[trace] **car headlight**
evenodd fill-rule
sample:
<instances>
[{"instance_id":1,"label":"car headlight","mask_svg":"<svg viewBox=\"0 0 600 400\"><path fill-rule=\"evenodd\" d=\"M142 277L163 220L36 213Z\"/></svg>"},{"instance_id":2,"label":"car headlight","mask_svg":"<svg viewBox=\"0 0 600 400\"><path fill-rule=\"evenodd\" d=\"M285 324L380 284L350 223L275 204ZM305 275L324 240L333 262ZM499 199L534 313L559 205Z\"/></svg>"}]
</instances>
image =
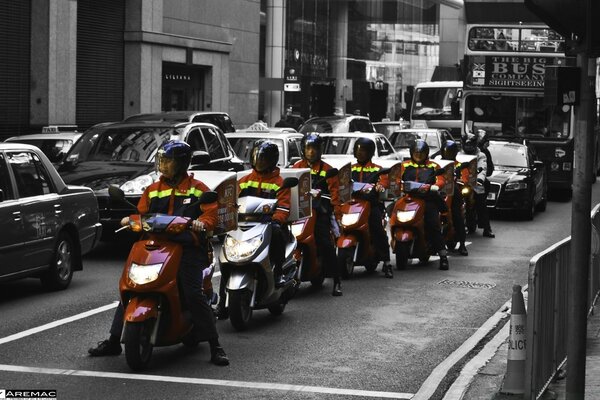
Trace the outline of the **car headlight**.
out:
<instances>
[{"instance_id":1,"label":"car headlight","mask_svg":"<svg viewBox=\"0 0 600 400\"><path fill-rule=\"evenodd\" d=\"M156 264L142 265L136 263L132 263L129 269L128 276L130 280L139 285L146 284L155 281L158 277L161 269L163 265L163 263Z\"/></svg>"},{"instance_id":2,"label":"car headlight","mask_svg":"<svg viewBox=\"0 0 600 400\"><path fill-rule=\"evenodd\" d=\"M156 179L156 174L149 174L145 175L142 175L132 180L125 182L120 188L125 194L136 195L141 195L146 188L153 183Z\"/></svg>"},{"instance_id":3,"label":"car headlight","mask_svg":"<svg viewBox=\"0 0 600 400\"><path fill-rule=\"evenodd\" d=\"M416 210L405 211L399 210L396 215L398 221L403 222L407 222L413 219L416 213Z\"/></svg>"},{"instance_id":4,"label":"car headlight","mask_svg":"<svg viewBox=\"0 0 600 400\"><path fill-rule=\"evenodd\" d=\"M514 182L508 182L506 185L505 190L507 191L511 191L522 190L527 189L528 185L527 182L523 181L516 181Z\"/></svg>"},{"instance_id":5,"label":"car headlight","mask_svg":"<svg viewBox=\"0 0 600 400\"><path fill-rule=\"evenodd\" d=\"M341 222L343 226L349 226L353 225L357 223L359 219L360 213L352 213L348 214L343 214L342 217Z\"/></svg>"},{"instance_id":6,"label":"car headlight","mask_svg":"<svg viewBox=\"0 0 600 400\"><path fill-rule=\"evenodd\" d=\"M293 223L291 226L291 233L296 237L298 237L302 232L304 227L305 221L301 221L299 222Z\"/></svg>"},{"instance_id":7,"label":"car headlight","mask_svg":"<svg viewBox=\"0 0 600 400\"><path fill-rule=\"evenodd\" d=\"M262 235L259 235L245 241L239 241L230 236L227 236L224 243L224 247L225 255L228 260L239 262L247 259L253 255L262 244Z\"/></svg>"}]
</instances>

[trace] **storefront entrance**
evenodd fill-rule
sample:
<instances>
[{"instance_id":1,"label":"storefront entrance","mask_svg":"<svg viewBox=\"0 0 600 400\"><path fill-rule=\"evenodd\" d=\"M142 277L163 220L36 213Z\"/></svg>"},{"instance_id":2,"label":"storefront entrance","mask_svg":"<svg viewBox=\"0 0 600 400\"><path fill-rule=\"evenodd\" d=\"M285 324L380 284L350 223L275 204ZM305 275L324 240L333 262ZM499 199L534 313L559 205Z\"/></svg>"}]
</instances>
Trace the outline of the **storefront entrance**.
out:
<instances>
[{"instance_id":1,"label":"storefront entrance","mask_svg":"<svg viewBox=\"0 0 600 400\"><path fill-rule=\"evenodd\" d=\"M173 63L163 63L162 94L162 111L178 111L191 110L200 111L204 110L204 80L205 70L203 67L182 65Z\"/></svg>"}]
</instances>

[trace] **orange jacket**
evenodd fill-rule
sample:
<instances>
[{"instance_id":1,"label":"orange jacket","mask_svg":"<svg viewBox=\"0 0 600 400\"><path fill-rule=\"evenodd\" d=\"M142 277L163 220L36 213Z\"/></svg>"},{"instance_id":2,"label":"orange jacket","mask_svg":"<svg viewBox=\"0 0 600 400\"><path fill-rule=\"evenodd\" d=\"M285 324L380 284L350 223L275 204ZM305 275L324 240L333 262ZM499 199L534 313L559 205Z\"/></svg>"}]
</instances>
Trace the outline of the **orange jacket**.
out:
<instances>
[{"instance_id":1,"label":"orange jacket","mask_svg":"<svg viewBox=\"0 0 600 400\"><path fill-rule=\"evenodd\" d=\"M273 220L284 224L288 219L290 211L291 199L291 193L290 189L280 189L284 180L280 175L280 169L276 167L273 171L266 173L259 173L254 170L248 175L244 176L238 181L239 187L239 197L250 196L255 196L268 199L277 199L278 203L277 208L273 216Z\"/></svg>"},{"instance_id":2,"label":"orange jacket","mask_svg":"<svg viewBox=\"0 0 600 400\"><path fill-rule=\"evenodd\" d=\"M413 181L423 183L431 183L430 180L437 170L441 169L440 165L430 160L426 160L423 164L418 164L411 160L402 161L400 173L398 174L397 181L398 187L400 187L402 180ZM445 184L445 179L443 175L435 176L435 183L439 188L444 188Z\"/></svg>"},{"instance_id":3,"label":"orange jacket","mask_svg":"<svg viewBox=\"0 0 600 400\"><path fill-rule=\"evenodd\" d=\"M352 174L352 180L355 182L365 182L369 181L372 175L382 169L382 167L370 161L363 165L357 163L353 164L351 168ZM379 176L377 182L371 182L381 184L385 189L389 188L389 178L387 174Z\"/></svg>"},{"instance_id":4,"label":"orange jacket","mask_svg":"<svg viewBox=\"0 0 600 400\"><path fill-rule=\"evenodd\" d=\"M161 213L171 215L176 215L185 216L199 220L203 223L207 231L213 231L217 224L218 212L218 205L216 201L212 203L205 204L192 208L185 206L198 200L202 193L210 190L204 183L198 180L194 179L192 175L188 175L174 188L167 184L161 175L159 181L153 183L146 188L139 201L137 206L139 214L154 213ZM197 239L196 232L190 231L195 238Z\"/></svg>"},{"instance_id":5,"label":"orange jacket","mask_svg":"<svg viewBox=\"0 0 600 400\"><path fill-rule=\"evenodd\" d=\"M334 216L341 218L341 208L340 210L341 202L339 196L339 180L337 176L326 179L327 185L318 185L319 187L314 186L319 183L318 182L322 180L328 170L332 169L333 167L327 163L320 160L311 168L306 160L300 160L293 165L293 168L310 168L311 170L312 188L323 190L323 194L330 195L331 199L330 203L333 208ZM316 208L316 203L313 199L313 208Z\"/></svg>"}]
</instances>

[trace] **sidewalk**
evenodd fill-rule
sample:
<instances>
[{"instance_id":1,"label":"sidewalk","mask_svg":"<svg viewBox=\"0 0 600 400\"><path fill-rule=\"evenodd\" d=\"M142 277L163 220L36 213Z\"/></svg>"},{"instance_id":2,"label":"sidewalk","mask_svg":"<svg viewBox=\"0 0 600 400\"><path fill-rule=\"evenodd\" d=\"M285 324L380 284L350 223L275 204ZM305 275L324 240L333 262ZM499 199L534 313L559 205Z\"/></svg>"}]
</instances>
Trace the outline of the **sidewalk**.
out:
<instances>
[{"instance_id":1,"label":"sidewalk","mask_svg":"<svg viewBox=\"0 0 600 400\"><path fill-rule=\"evenodd\" d=\"M523 395L512 395L500 393L506 369L508 352L507 337L502 343L493 357L475 376L465 394L461 400L515 400L522 399ZM597 304L594 314L588 319L586 362L585 399L595 400L600 399L600 315L600 308ZM552 383L540 399L546 400L565 400L566 386L566 377L553 383Z\"/></svg>"}]
</instances>

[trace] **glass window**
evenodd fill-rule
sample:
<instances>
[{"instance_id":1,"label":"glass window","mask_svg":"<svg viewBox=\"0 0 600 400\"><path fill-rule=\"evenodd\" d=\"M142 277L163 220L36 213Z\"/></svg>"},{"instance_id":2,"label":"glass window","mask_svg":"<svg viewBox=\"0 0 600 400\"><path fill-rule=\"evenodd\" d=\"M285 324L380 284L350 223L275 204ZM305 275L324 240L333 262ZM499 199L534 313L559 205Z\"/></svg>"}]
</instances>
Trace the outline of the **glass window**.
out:
<instances>
[{"instance_id":1,"label":"glass window","mask_svg":"<svg viewBox=\"0 0 600 400\"><path fill-rule=\"evenodd\" d=\"M356 138L350 137L324 137L324 149L323 154L352 154L353 150L354 142Z\"/></svg>"},{"instance_id":2,"label":"glass window","mask_svg":"<svg viewBox=\"0 0 600 400\"><path fill-rule=\"evenodd\" d=\"M469 37L468 46L470 50L479 51L526 52L560 53L564 51L564 39L558 34L551 29L543 28L513 28L484 26L486 27L474 27L469 30Z\"/></svg>"},{"instance_id":3,"label":"glass window","mask_svg":"<svg viewBox=\"0 0 600 400\"><path fill-rule=\"evenodd\" d=\"M191 130L186 141L190 146L193 152L194 151L203 151L208 152L201 133L199 129L195 129Z\"/></svg>"},{"instance_id":4,"label":"glass window","mask_svg":"<svg viewBox=\"0 0 600 400\"><path fill-rule=\"evenodd\" d=\"M211 159L222 159L226 157L225 151L219 137L219 133L215 129L209 128L204 128L202 129L207 148L207 150L211 157Z\"/></svg>"},{"instance_id":5,"label":"glass window","mask_svg":"<svg viewBox=\"0 0 600 400\"><path fill-rule=\"evenodd\" d=\"M289 155L290 159L296 157L300 157L301 159L301 154L300 150L301 146L301 138L292 138L288 139L288 147Z\"/></svg>"},{"instance_id":6,"label":"glass window","mask_svg":"<svg viewBox=\"0 0 600 400\"><path fill-rule=\"evenodd\" d=\"M9 173L4 155L0 152L0 189L2 192L2 199L5 200L10 199L14 199L14 195Z\"/></svg>"},{"instance_id":7,"label":"glass window","mask_svg":"<svg viewBox=\"0 0 600 400\"><path fill-rule=\"evenodd\" d=\"M385 139L381 137L377 137L376 143L377 143L378 154L381 158L381 156L386 156L392 154L393 154L394 150L392 148Z\"/></svg>"},{"instance_id":8,"label":"glass window","mask_svg":"<svg viewBox=\"0 0 600 400\"><path fill-rule=\"evenodd\" d=\"M511 144L502 144L500 145L490 145L489 150L495 165L513 167L528 167L527 154L527 148L521 145Z\"/></svg>"},{"instance_id":9,"label":"glass window","mask_svg":"<svg viewBox=\"0 0 600 400\"><path fill-rule=\"evenodd\" d=\"M49 175L39 158L34 153L28 152L7 152L9 164L14 174L20 198L25 197L37 196L47 194L54 192Z\"/></svg>"}]
</instances>

